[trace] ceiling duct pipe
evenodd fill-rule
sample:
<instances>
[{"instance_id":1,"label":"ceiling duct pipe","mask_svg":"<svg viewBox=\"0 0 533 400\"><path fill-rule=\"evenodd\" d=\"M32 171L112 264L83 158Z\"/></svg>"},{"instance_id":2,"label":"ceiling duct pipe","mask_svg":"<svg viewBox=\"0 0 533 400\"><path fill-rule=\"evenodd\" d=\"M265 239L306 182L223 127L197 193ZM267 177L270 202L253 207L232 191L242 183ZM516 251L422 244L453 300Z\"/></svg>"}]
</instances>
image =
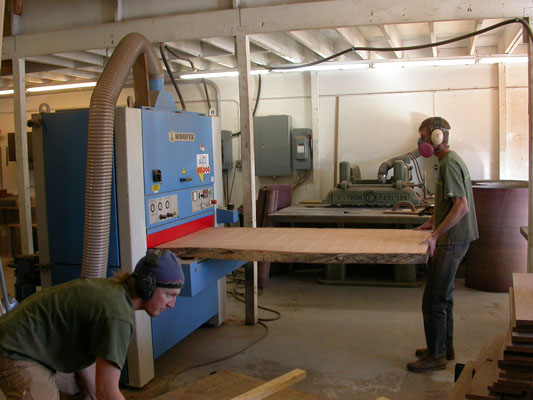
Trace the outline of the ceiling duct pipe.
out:
<instances>
[{"instance_id":1,"label":"ceiling duct pipe","mask_svg":"<svg viewBox=\"0 0 533 400\"><path fill-rule=\"evenodd\" d=\"M90 103L88 131L87 161L85 195L84 234L82 262L82 277L106 277L110 228L111 193L112 187L113 153L115 110L118 97L127 78L138 58L144 54L146 57L150 86L161 87L164 76L158 57L151 45L145 37L136 33L131 33L124 37L115 49L94 89ZM134 87L138 84L134 81Z\"/></svg>"}]
</instances>

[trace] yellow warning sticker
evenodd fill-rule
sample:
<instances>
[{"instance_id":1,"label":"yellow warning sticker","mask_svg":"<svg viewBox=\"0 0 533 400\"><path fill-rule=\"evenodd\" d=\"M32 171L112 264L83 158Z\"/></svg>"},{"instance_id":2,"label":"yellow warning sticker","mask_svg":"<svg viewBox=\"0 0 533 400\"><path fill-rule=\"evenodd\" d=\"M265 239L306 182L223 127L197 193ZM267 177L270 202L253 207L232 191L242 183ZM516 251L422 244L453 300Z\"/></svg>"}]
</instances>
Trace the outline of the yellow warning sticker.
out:
<instances>
[{"instance_id":1,"label":"yellow warning sticker","mask_svg":"<svg viewBox=\"0 0 533 400\"><path fill-rule=\"evenodd\" d=\"M155 184L153 185L152 186L152 190L155 194L156 193L160 191L160 184Z\"/></svg>"}]
</instances>

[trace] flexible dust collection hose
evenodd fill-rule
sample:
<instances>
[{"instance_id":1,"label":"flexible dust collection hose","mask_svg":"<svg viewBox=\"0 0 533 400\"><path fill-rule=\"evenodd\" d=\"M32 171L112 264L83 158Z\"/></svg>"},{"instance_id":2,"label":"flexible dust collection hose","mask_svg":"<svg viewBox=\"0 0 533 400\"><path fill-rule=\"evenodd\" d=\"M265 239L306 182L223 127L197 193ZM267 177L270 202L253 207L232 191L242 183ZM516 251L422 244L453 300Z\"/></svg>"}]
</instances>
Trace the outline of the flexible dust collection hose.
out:
<instances>
[{"instance_id":1,"label":"flexible dust collection hose","mask_svg":"<svg viewBox=\"0 0 533 400\"><path fill-rule=\"evenodd\" d=\"M108 62L91 96L89 115L85 196L84 237L82 259L82 277L106 277L110 228L111 198L113 161L115 107L122 88L132 68L140 55L146 54L149 74L149 79L163 79L164 75L158 58L152 46L144 36L136 33L131 33L124 37L119 43Z\"/></svg>"}]
</instances>

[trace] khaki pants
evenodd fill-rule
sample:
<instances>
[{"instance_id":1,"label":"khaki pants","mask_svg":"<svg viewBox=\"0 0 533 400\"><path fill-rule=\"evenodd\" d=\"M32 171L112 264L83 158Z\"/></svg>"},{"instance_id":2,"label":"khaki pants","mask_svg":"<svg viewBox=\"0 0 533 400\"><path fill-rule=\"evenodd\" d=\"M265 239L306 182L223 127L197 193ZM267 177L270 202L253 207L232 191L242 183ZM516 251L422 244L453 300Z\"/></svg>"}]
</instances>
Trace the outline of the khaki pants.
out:
<instances>
[{"instance_id":1,"label":"khaki pants","mask_svg":"<svg viewBox=\"0 0 533 400\"><path fill-rule=\"evenodd\" d=\"M85 393L80 393L76 396L68 396L78 392L78 387L75 381L74 374L69 374L55 373L51 370L36 362L28 361L22 361L0 356L0 388L7 400L42 400L77 399L85 399Z\"/></svg>"},{"instance_id":2,"label":"khaki pants","mask_svg":"<svg viewBox=\"0 0 533 400\"><path fill-rule=\"evenodd\" d=\"M41 399L46 400L59 400L59 392L55 382L55 373L37 362L15 360L6 357L0 356L0 388L8 400L16 399L33 400Z\"/></svg>"}]
</instances>

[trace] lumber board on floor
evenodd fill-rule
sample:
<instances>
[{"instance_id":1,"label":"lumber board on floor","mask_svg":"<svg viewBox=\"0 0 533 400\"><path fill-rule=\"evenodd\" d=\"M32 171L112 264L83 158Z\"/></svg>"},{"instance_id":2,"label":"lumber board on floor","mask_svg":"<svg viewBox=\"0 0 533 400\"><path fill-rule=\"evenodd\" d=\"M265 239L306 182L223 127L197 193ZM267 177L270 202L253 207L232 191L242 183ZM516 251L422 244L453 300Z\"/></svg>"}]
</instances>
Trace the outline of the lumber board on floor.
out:
<instances>
[{"instance_id":1,"label":"lumber board on floor","mask_svg":"<svg viewBox=\"0 0 533 400\"><path fill-rule=\"evenodd\" d=\"M533 274L527 273L513 273L513 284L516 325L518 327L529 327L533 332Z\"/></svg>"},{"instance_id":2,"label":"lumber board on floor","mask_svg":"<svg viewBox=\"0 0 533 400\"><path fill-rule=\"evenodd\" d=\"M466 392L465 399L475 400L496 399L498 397L491 395L489 388L498 378L499 371L498 368L498 359L503 354L503 350L506 344L507 335L497 335L493 341L493 342L483 348L480 353L474 367L474 375Z\"/></svg>"},{"instance_id":3,"label":"lumber board on floor","mask_svg":"<svg viewBox=\"0 0 533 400\"><path fill-rule=\"evenodd\" d=\"M466 393L470 386L474 373L475 361L470 361L465 364L462 370L460 376L454 384L452 391L449 397L449 400L464 400Z\"/></svg>"},{"instance_id":4,"label":"lumber board on floor","mask_svg":"<svg viewBox=\"0 0 533 400\"><path fill-rule=\"evenodd\" d=\"M239 395L249 391L265 383L264 381L231 371L223 370L213 374L194 382L189 383L175 390L166 393L153 400L229 400ZM268 400L325 400L324 398L304 393L291 389L284 389L268 397Z\"/></svg>"},{"instance_id":5,"label":"lumber board on floor","mask_svg":"<svg viewBox=\"0 0 533 400\"><path fill-rule=\"evenodd\" d=\"M265 383L240 395L232 398L231 400L262 400L302 380L306 378L306 371L299 369L295 369L279 377Z\"/></svg>"},{"instance_id":6,"label":"lumber board on floor","mask_svg":"<svg viewBox=\"0 0 533 400\"><path fill-rule=\"evenodd\" d=\"M335 263L393 264L425 264L428 259L428 246L419 244L428 237L428 232L402 229L355 229L301 228L208 228L156 247L170 250L181 257L225 259L252 261L320 263L324 264Z\"/></svg>"}]
</instances>

